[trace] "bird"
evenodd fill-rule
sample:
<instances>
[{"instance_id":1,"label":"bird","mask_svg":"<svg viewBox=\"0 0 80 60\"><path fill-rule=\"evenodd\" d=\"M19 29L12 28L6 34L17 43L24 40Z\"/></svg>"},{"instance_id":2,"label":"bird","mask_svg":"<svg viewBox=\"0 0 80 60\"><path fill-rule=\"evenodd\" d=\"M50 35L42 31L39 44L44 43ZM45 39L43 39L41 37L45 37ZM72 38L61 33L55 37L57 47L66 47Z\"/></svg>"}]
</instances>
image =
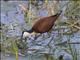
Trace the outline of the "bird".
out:
<instances>
[{"instance_id":1,"label":"bird","mask_svg":"<svg viewBox=\"0 0 80 60\"><path fill-rule=\"evenodd\" d=\"M35 23L30 30L26 30L22 32L21 39L27 37L31 35L36 35L38 33L43 34L41 33L49 32L52 28L53 27L55 22L61 14L62 12L62 10L59 11L59 12L53 15L46 17L40 18L42 19L37 20L37 22L35 22Z\"/></svg>"}]
</instances>

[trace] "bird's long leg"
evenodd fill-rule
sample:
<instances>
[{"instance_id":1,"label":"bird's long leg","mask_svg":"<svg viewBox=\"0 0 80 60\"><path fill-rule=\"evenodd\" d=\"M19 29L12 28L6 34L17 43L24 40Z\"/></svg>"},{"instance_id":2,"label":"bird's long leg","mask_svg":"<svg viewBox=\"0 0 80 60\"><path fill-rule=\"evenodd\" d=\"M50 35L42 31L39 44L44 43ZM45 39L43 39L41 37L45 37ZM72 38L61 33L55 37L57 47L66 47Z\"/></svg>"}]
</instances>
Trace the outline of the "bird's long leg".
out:
<instances>
[{"instance_id":1,"label":"bird's long leg","mask_svg":"<svg viewBox=\"0 0 80 60\"><path fill-rule=\"evenodd\" d=\"M27 38L26 36L24 41L26 42Z\"/></svg>"},{"instance_id":2,"label":"bird's long leg","mask_svg":"<svg viewBox=\"0 0 80 60\"><path fill-rule=\"evenodd\" d=\"M37 33L32 41L32 43L36 43L37 38L40 36L41 36L41 34L37 35Z\"/></svg>"},{"instance_id":3,"label":"bird's long leg","mask_svg":"<svg viewBox=\"0 0 80 60\"><path fill-rule=\"evenodd\" d=\"M51 31L53 30L48 31L50 32L46 32L47 34L42 33L44 34L41 34L43 39L44 40L51 37Z\"/></svg>"},{"instance_id":4,"label":"bird's long leg","mask_svg":"<svg viewBox=\"0 0 80 60\"><path fill-rule=\"evenodd\" d=\"M49 46L49 45L53 40L54 37L53 36L49 42L48 42L47 46Z\"/></svg>"},{"instance_id":5,"label":"bird's long leg","mask_svg":"<svg viewBox=\"0 0 80 60\"><path fill-rule=\"evenodd\" d=\"M41 34L37 35L37 33L34 38L34 40L37 40L38 37L42 35Z\"/></svg>"},{"instance_id":6,"label":"bird's long leg","mask_svg":"<svg viewBox=\"0 0 80 60\"><path fill-rule=\"evenodd\" d=\"M48 33L48 38L51 37L52 28Z\"/></svg>"},{"instance_id":7,"label":"bird's long leg","mask_svg":"<svg viewBox=\"0 0 80 60\"><path fill-rule=\"evenodd\" d=\"M43 40L45 38L45 34L43 32L42 36Z\"/></svg>"},{"instance_id":8,"label":"bird's long leg","mask_svg":"<svg viewBox=\"0 0 80 60\"><path fill-rule=\"evenodd\" d=\"M51 32L46 33L48 34L48 38L51 37Z\"/></svg>"}]
</instances>

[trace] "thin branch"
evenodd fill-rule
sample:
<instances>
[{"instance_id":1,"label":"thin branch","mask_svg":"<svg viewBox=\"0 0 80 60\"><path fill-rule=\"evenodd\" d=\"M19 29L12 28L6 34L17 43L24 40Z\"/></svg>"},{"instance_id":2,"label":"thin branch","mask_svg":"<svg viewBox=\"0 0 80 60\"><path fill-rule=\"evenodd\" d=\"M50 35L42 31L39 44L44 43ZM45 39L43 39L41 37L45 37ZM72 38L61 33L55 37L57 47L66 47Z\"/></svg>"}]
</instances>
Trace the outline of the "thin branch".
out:
<instances>
[{"instance_id":1,"label":"thin branch","mask_svg":"<svg viewBox=\"0 0 80 60\"><path fill-rule=\"evenodd\" d=\"M80 44L80 42L70 42L64 41L66 42L63 42L55 44L56 45L60 45L71 44Z\"/></svg>"},{"instance_id":2,"label":"thin branch","mask_svg":"<svg viewBox=\"0 0 80 60\"><path fill-rule=\"evenodd\" d=\"M79 22L78 20L77 22L76 22L73 24L69 22L66 22L66 23L71 25L71 27L74 27L80 30L80 27L75 25L75 24Z\"/></svg>"}]
</instances>

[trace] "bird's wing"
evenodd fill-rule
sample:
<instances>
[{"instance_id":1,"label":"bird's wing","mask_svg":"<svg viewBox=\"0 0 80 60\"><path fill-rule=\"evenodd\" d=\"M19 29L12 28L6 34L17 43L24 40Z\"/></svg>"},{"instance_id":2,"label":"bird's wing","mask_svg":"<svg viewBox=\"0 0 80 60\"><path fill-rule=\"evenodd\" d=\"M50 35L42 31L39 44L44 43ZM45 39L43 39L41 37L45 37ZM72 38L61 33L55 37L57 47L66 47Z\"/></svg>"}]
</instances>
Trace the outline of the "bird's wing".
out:
<instances>
[{"instance_id":1,"label":"bird's wing","mask_svg":"<svg viewBox=\"0 0 80 60\"><path fill-rule=\"evenodd\" d=\"M44 18L39 20L33 25L32 29L33 28L35 32L40 32L41 33L49 31L54 24L51 19L52 18Z\"/></svg>"}]
</instances>

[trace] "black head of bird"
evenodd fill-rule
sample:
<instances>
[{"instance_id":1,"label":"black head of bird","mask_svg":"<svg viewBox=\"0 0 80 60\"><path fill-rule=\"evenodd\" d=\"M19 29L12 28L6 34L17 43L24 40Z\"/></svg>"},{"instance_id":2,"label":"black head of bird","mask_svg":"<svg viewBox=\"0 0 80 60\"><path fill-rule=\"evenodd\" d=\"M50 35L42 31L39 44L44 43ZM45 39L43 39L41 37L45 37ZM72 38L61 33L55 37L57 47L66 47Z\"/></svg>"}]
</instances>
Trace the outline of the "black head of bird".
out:
<instances>
[{"instance_id":1,"label":"black head of bird","mask_svg":"<svg viewBox=\"0 0 80 60\"><path fill-rule=\"evenodd\" d=\"M23 31L22 34L22 36L23 38L28 36L31 35L35 34L36 33L44 33L49 31L49 29L50 31L53 26L55 22L60 15L62 11L60 11L60 12L54 15L47 17L42 18L35 23L31 29L27 31ZM34 32L35 32L35 33L34 34Z\"/></svg>"}]
</instances>

